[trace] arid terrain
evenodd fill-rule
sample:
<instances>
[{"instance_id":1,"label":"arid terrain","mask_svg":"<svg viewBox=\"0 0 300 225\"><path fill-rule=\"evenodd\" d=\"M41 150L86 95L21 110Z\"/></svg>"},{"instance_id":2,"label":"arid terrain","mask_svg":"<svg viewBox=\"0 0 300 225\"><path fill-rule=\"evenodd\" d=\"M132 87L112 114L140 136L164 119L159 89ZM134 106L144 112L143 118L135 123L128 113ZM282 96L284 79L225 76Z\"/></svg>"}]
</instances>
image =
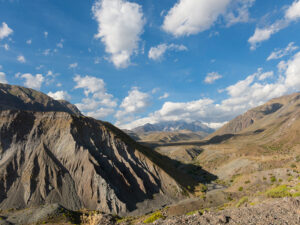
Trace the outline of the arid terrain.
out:
<instances>
[{"instance_id":1,"label":"arid terrain","mask_svg":"<svg viewBox=\"0 0 300 225\"><path fill-rule=\"evenodd\" d=\"M0 209L0 224L50 224L79 223L92 224L92 219L97 224L143 224L147 223L162 224L299 224L300 210L300 133L300 94L297 93L272 100L239 116L212 134L185 130L144 132L125 131L131 135L135 135L137 142L122 131L108 123L83 116L77 108L68 102L59 102L39 92L20 87L0 84L0 91Z\"/></svg>"}]
</instances>

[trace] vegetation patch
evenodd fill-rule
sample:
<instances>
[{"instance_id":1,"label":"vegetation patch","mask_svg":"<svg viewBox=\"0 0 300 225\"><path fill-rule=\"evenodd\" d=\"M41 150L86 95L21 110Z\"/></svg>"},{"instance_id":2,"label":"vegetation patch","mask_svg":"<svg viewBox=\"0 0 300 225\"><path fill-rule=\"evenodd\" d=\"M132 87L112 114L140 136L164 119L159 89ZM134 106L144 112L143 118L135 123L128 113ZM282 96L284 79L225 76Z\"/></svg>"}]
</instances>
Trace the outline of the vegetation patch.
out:
<instances>
[{"instance_id":1,"label":"vegetation patch","mask_svg":"<svg viewBox=\"0 0 300 225\"><path fill-rule=\"evenodd\" d=\"M244 196L246 197L242 197L238 202L236 205L236 207L239 207L245 203L248 202L248 197Z\"/></svg>"},{"instance_id":2,"label":"vegetation patch","mask_svg":"<svg viewBox=\"0 0 300 225\"><path fill-rule=\"evenodd\" d=\"M160 211L158 211L152 214L142 222L146 224L148 223L152 223L157 220L163 218L161 219L165 219L165 215L164 217Z\"/></svg>"},{"instance_id":3,"label":"vegetation patch","mask_svg":"<svg viewBox=\"0 0 300 225\"><path fill-rule=\"evenodd\" d=\"M266 194L269 197L274 198L291 197L292 195L289 191L290 189L285 185L281 185L279 186L278 186L267 191Z\"/></svg>"}]
</instances>

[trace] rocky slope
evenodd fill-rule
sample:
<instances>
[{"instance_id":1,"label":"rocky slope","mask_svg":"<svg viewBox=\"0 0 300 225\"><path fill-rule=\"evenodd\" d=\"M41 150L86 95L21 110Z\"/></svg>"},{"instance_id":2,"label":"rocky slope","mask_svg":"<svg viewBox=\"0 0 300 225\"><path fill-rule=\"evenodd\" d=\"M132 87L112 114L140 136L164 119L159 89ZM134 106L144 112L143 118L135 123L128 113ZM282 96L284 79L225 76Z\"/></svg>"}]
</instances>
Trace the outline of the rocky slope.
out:
<instances>
[{"instance_id":1,"label":"rocky slope","mask_svg":"<svg viewBox=\"0 0 300 225\"><path fill-rule=\"evenodd\" d=\"M213 136L217 135L230 134L235 134L240 132L256 123L256 127L260 127L263 128L268 123L272 122L277 124L279 119L283 117L291 117L290 113L297 114L299 113L300 93L295 93L290 95L289 95L278 98L273 99L263 105L257 107L248 111L242 115L239 116L232 120L217 131L211 135Z\"/></svg>"},{"instance_id":2,"label":"rocky slope","mask_svg":"<svg viewBox=\"0 0 300 225\"><path fill-rule=\"evenodd\" d=\"M179 184L188 184L190 180L186 176L182 178L167 160L159 154L139 145L121 131L110 124L90 118L78 115L67 107L41 93L25 88L0 84L0 209L17 208L23 208L48 203L58 203L67 208L72 209L86 208L91 209L98 209L106 212L123 214L136 209L138 204L157 195L161 205L181 195L182 190Z\"/></svg>"}]
</instances>

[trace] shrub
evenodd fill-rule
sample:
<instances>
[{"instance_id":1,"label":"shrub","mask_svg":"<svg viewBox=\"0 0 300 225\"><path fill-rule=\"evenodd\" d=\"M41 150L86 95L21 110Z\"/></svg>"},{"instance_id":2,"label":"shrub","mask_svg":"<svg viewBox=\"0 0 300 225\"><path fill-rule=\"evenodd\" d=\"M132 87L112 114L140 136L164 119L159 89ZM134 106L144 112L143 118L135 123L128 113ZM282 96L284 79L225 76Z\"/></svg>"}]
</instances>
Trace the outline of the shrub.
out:
<instances>
[{"instance_id":1,"label":"shrub","mask_svg":"<svg viewBox=\"0 0 300 225\"><path fill-rule=\"evenodd\" d=\"M248 180L244 182L246 183L244 184L249 184L251 182Z\"/></svg>"},{"instance_id":2,"label":"shrub","mask_svg":"<svg viewBox=\"0 0 300 225\"><path fill-rule=\"evenodd\" d=\"M152 214L147 218L142 222L144 223L152 223L157 220L161 218L163 219L165 218L159 210L158 212L156 212Z\"/></svg>"},{"instance_id":3,"label":"shrub","mask_svg":"<svg viewBox=\"0 0 300 225\"><path fill-rule=\"evenodd\" d=\"M272 183L276 182L276 177L274 176L273 175L270 179L270 180Z\"/></svg>"},{"instance_id":4,"label":"shrub","mask_svg":"<svg viewBox=\"0 0 300 225\"><path fill-rule=\"evenodd\" d=\"M236 206L237 207L239 207L243 204L247 202L248 202L248 197L242 197L238 202Z\"/></svg>"},{"instance_id":5,"label":"shrub","mask_svg":"<svg viewBox=\"0 0 300 225\"><path fill-rule=\"evenodd\" d=\"M289 191L288 187L285 185L281 185L279 186L278 186L267 191L266 194L269 197L274 198L291 197L292 195Z\"/></svg>"},{"instance_id":6,"label":"shrub","mask_svg":"<svg viewBox=\"0 0 300 225\"><path fill-rule=\"evenodd\" d=\"M243 187L239 187L238 191L241 191L239 192L243 191Z\"/></svg>"},{"instance_id":7,"label":"shrub","mask_svg":"<svg viewBox=\"0 0 300 225\"><path fill-rule=\"evenodd\" d=\"M293 164L291 164L291 168L296 168L296 166L293 162Z\"/></svg>"}]
</instances>

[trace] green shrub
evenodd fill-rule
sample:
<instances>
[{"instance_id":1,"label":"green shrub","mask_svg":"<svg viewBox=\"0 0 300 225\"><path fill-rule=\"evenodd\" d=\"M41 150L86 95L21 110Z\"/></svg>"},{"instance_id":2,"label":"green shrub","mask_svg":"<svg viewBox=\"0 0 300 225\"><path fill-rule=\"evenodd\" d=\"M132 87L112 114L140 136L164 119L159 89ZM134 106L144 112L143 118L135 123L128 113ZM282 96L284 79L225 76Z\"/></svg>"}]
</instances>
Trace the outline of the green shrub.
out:
<instances>
[{"instance_id":1,"label":"green shrub","mask_svg":"<svg viewBox=\"0 0 300 225\"><path fill-rule=\"evenodd\" d=\"M293 164L291 164L291 168L296 168L296 166L293 162Z\"/></svg>"},{"instance_id":2,"label":"green shrub","mask_svg":"<svg viewBox=\"0 0 300 225\"><path fill-rule=\"evenodd\" d=\"M244 182L246 183L244 184L249 184L251 182L248 180Z\"/></svg>"},{"instance_id":3,"label":"green shrub","mask_svg":"<svg viewBox=\"0 0 300 225\"><path fill-rule=\"evenodd\" d=\"M148 223L152 223L157 220L161 218L165 219L163 218L165 218L159 210L158 212L156 212L152 214L142 222L146 224Z\"/></svg>"},{"instance_id":4,"label":"green shrub","mask_svg":"<svg viewBox=\"0 0 300 225\"><path fill-rule=\"evenodd\" d=\"M239 187L238 191L241 191L239 192L243 191L243 187Z\"/></svg>"},{"instance_id":5,"label":"green shrub","mask_svg":"<svg viewBox=\"0 0 300 225\"><path fill-rule=\"evenodd\" d=\"M285 185L281 185L279 186L278 186L267 191L266 194L268 197L275 198L290 197L293 195L289 192L289 188Z\"/></svg>"},{"instance_id":6,"label":"green shrub","mask_svg":"<svg viewBox=\"0 0 300 225\"><path fill-rule=\"evenodd\" d=\"M273 183L277 181L275 180L277 180L275 176L272 176L270 179L270 181Z\"/></svg>"},{"instance_id":7,"label":"green shrub","mask_svg":"<svg viewBox=\"0 0 300 225\"><path fill-rule=\"evenodd\" d=\"M236 205L236 207L239 207L243 204L247 202L248 202L248 197L242 197L238 202Z\"/></svg>"}]
</instances>

